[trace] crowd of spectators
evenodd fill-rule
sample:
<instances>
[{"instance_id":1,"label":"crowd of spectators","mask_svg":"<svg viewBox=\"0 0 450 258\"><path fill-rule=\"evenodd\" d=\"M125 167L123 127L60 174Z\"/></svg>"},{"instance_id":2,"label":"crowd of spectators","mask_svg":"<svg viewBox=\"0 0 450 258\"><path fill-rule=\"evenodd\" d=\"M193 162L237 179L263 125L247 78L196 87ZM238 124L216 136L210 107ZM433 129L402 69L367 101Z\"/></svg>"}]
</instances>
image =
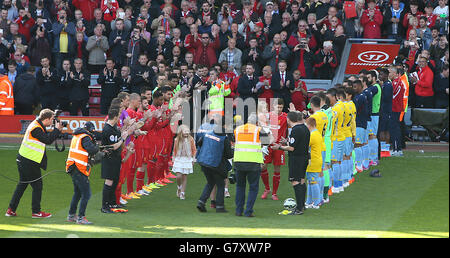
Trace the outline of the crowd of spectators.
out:
<instances>
[{"instance_id":1,"label":"crowd of spectators","mask_svg":"<svg viewBox=\"0 0 450 258\"><path fill-rule=\"evenodd\" d=\"M448 106L448 79L448 9L447 0L357 0L353 1L331 0L245 0L241 1L221 0L0 0L0 70L14 84L16 114L27 114L40 104L42 108L62 109L74 114L88 115L89 86L92 74L99 74L98 83L102 85L101 113L106 114L111 100L121 91L140 93L159 86L188 85L193 73L206 81L210 67L218 68L221 79L230 83L232 91L231 98L239 95L238 83L240 78L247 76L246 81L264 82L265 86L259 92L249 92L253 97L279 95L287 101L292 101L300 111L307 105L306 87L301 79L332 79L339 65L345 43L347 38L393 38L401 47L396 62L401 63L410 75L411 105L415 107L444 108ZM281 87L282 91L271 87Z\"/></svg>"}]
</instances>

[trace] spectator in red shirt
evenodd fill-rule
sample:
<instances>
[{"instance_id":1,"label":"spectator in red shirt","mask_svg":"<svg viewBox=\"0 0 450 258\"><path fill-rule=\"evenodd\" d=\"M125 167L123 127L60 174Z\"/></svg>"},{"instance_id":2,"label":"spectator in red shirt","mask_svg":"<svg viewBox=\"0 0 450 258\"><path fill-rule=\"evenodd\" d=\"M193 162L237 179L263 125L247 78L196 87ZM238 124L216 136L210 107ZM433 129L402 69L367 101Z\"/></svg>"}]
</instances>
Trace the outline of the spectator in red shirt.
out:
<instances>
[{"instance_id":1,"label":"spectator in red shirt","mask_svg":"<svg viewBox=\"0 0 450 258\"><path fill-rule=\"evenodd\" d=\"M218 35L213 35L213 42L211 42L211 38L209 33L202 33L201 38L196 40L194 43L195 52L194 53L194 63L197 64L202 64L208 67L209 68L217 62L216 52L218 48L219 50L220 44L220 39L219 41Z\"/></svg>"},{"instance_id":2,"label":"spectator in red shirt","mask_svg":"<svg viewBox=\"0 0 450 258\"><path fill-rule=\"evenodd\" d=\"M403 21L403 25L405 28L409 28L410 27L409 22L411 17L415 17L418 19L424 14L418 10L418 2L414 0L410 2L410 12L409 12L404 16Z\"/></svg>"},{"instance_id":3,"label":"spectator in red shirt","mask_svg":"<svg viewBox=\"0 0 450 258\"><path fill-rule=\"evenodd\" d=\"M100 6L101 10L103 13L103 19L106 21L110 22L116 19L116 13L119 7L117 0L101 0L101 4Z\"/></svg>"},{"instance_id":4,"label":"spectator in red shirt","mask_svg":"<svg viewBox=\"0 0 450 258\"><path fill-rule=\"evenodd\" d=\"M184 46L188 52L194 53L196 49L195 49L194 45L200 36L198 32L198 25L195 23L194 23L189 26L190 34L186 35L184 41ZM193 17L192 14L190 15L188 15L187 18L192 17Z\"/></svg>"},{"instance_id":5,"label":"spectator in red shirt","mask_svg":"<svg viewBox=\"0 0 450 258\"><path fill-rule=\"evenodd\" d=\"M434 9L432 4L430 3L429 2L425 8L425 13L424 15L427 19L427 26L431 29L435 26L436 22L436 21L438 17L437 15L433 13Z\"/></svg>"},{"instance_id":6,"label":"spectator in red shirt","mask_svg":"<svg viewBox=\"0 0 450 258\"><path fill-rule=\"evenodd\" d=\"M328 30L329 29L330 29L332 25L331 21L332 19L332 18L336 17L337 13L337 8L334 6L330 6L328 10L328 15L326 16L322 19L316 22L320 23L321 28L324 24ZM334 27L338 25L338 24L342 24L342 22L340 19L336 19L338 20L338 23L334 25Z\"/></svg>"},{"instance_id":7,"label":"spectator in red shirt","mask_svg":"<svg viewBox=\"0 0 450 258\"><path fill-rule=\"evenodd\" d=\"M411 83L416 85L414 86L415 98L415 107L422 108L433 108L433 94L434 96L433 87L434 74L428 65L428 61L426 57L421 55L418 59L417 77L412 76Z\"/></svg>"},{"instance_id":8,"label":"spectator in red shirt","mask_svg":"<svg viewBox=\"0 0 450 258\"><path fill-rule=\"evenodd\" d=\"M369 0L367 1L368 5L368 9L364 10L360 22L364 29L363 37L366 38L377 39L381 38L381 26L383 22L383 16L380 10L376 9L376 4L375 0Z\"/></svg>"},{"instance_id":9,"label":"spectator in red shirt","mask_svg":"<svg viewBox=\"0 0 450 258\"><path fill-rule=\"evenodd\" d=\"M18 32L23 35L25 36L27 42L29 42L31 38L30 29L34 26L35 22L35 21L31 16L30 12L24 9L25 8L20 8L22 9L19 9L19 16L18 18L15 22L19 25L19 29Z\"/></svg>"},{"instance_id":10,"label":"spectator in red shirt","mask_svg":"<svg viewBox=\"0 0 450 258\"><path fill-rule=\"evenodd\" d=\"M296 110L298 111L302 111L306 109L307 89L306 85L304 81L300 80L301 74L302 73L298 70L293 71L293 76L295 84L294 90L291 90L291 100L294 105Z\"/></svg>"},{"instance_id":11,"label":"spectator in red shirt","mask_svg":"<svg viewBox=\"0 0 450 258\"><path fill-rule=\"evenodd\" d=\"M80 9L82 11L83 17L86 21L90 21L94 19L94 11L99 5L99 1L97 0L73 0L72 3L72 4L76 9Z\"/></svg>"}]
</instances>

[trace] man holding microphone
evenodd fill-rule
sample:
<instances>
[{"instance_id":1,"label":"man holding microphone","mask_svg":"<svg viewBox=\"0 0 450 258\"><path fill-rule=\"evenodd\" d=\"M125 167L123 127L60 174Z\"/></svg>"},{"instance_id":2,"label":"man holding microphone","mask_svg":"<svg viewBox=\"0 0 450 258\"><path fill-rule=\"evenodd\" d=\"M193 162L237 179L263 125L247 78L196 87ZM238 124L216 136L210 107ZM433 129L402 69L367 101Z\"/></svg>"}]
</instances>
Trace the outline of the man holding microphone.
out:
<instances>
[{"instance_id":1,"label":"man holding microphone","mask_svg":"<svg viewBox=\"0 0 450 258\"><path fill-rule=\"evenodd\" d=\"M43 212L40 205L42 194L43 184L41 176L41 168L46 170L47 166L46 145L51 144L57 139L63 127L61 123L57 120L55 122L55 113L49 109L43 109L40 113L37 119L31 122L26 131L16 160L17 162L20 180L13 195L6 213L5 216L17 216L16 211L21 198L29 183L33 189L32 194L32 218L47 218L52 217L50 213ZM47 133L46 127L51 126L54 122L54 131Z\"/></svg>"}]
</instances>

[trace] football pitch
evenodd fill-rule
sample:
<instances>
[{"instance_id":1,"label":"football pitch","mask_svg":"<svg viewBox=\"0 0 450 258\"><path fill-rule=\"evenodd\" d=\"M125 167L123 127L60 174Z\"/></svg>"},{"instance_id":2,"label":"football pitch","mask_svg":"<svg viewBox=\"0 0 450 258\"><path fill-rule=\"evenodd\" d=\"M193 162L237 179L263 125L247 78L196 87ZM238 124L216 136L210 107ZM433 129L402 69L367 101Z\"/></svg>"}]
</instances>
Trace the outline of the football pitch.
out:
<instances>
[{"instance_id":1,"label":"football pitch","mask_svg":"<svg viewBox=\"0 0 450 258\"><path fill-rule=\"evenodd\" d=\"M18 217L8 217L4 216L16 184L9 179L19 180L16 163L17 147L0 147L0 238L64 238L68 237L91 238L304 238L449 238L449 152L428 152L406 151L403 158L383 158L378 168L383 176L379 178L371 178L368 171L356 175L356 182L340 193L330 197L330 203L324 205L318 210L306 210L302 216L283 216L278 214L283 208L283 202L286 198L294 197L293 190L287 179L287 168L283 166L278 194L280 201L259 199L263 189L262 181L254 210L256 217L252 218L234 216L235 185L230 185L231 198L225 198L225 206L229 213L217 213L207 205L207 213L199 213L195 206L206 181L200 168L196 165L194 174L189 175L185 200L181 200L176 197L176 183L169 184L153 191L150 195L128 201L127 208L130 212L119 214L105 214L100 212L103 182L100 176L100 164L94 167L90 178L92 195L87 208L86 217L93 225L79 225L65 221L73 192L71 177L63 172L51 173L43 179L42 211L53 213L52 219L31 219L31 186L28 187L17 209ZM68 151L60 153L48 148L48 168L44 173L56 170L64 170Z\"/></svg>"}]
</instances>

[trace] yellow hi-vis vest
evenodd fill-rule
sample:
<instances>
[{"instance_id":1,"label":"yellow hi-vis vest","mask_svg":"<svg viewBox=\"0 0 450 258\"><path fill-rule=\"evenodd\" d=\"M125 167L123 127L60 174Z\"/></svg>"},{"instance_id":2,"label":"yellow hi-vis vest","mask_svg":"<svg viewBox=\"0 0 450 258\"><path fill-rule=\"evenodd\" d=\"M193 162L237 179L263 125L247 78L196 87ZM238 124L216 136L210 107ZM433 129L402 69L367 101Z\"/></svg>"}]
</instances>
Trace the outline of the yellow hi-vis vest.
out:
<instances>
[{"instance_id":1,"label":"yellow hi-vis vest","mask_svg":"<svg viewBox=\"0 0 450 258\"><path fill-rule=\"evenodd\" d=\"M89 155L87 151L83 148L82 143L82 139L85 137L91 137L87 134L80 134L78 135L73 135L67 161L66 162L66 171L68 170L71 165L75 164L78 170L82 173L87 176L89 176L91 171L91 167L88 164Z\"/></svg>"},{"instance_id":2,"label":"yellow hi-vis vest","mask_svg":"<svg viewBox=\"0 0 450 258\"><path fill-rule=\"evenodd\" d=\"M246 124L240 126L236 128L234 133L235 137L234 162L245 162L264 163L262 151L260 138L259 136L261 128L255 125L251 124Z\"/></svg>"},{"instance_id":3,"label":"yellow hi-vis vest","mask_svg":"<svg viewBox=\"0 0 450 258\"><path fill-rule=\"evenodd\" d=\"M33 161L40 164L43 158L45 151L45 143L40 142L40 141L31 135L31 132L36 128L41 128L44 132L44 129L39 123L37 120L33 120L27 128L19 150L19 154L23 157Z\"/></svg>"}]
</instances>

